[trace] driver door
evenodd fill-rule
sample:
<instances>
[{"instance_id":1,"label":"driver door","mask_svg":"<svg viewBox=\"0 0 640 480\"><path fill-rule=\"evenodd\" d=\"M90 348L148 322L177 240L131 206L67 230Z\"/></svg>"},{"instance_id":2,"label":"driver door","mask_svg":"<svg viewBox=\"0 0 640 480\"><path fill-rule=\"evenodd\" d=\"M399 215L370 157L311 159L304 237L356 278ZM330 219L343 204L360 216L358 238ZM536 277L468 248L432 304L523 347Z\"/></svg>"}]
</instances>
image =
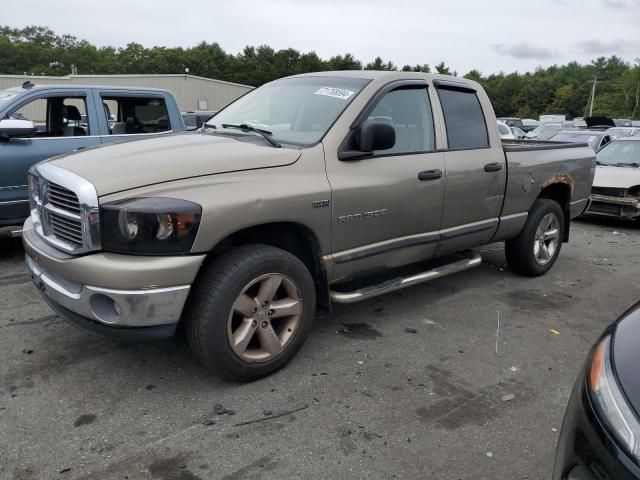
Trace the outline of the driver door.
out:
<instances>
[{"instance_id":1,"label":"driver door","mask_svg":"<svg viewBox=\"0 0 640 480\"><path fill-rule=\"evenodd\" d=\"M327 161L327 174L332 190L332 245L335 280L348 279L354 275L403 265L433 256L438 244L440 223L444 199L445 173L444 153L436 151L435 129L430 96L426 82L396 82L383 90L369 107L365 107L366 118L389 122L397 132L395 146L388 150L374 152L373 157L352 161L339 161L335 151Z\"/></svg>"}]
</instances>

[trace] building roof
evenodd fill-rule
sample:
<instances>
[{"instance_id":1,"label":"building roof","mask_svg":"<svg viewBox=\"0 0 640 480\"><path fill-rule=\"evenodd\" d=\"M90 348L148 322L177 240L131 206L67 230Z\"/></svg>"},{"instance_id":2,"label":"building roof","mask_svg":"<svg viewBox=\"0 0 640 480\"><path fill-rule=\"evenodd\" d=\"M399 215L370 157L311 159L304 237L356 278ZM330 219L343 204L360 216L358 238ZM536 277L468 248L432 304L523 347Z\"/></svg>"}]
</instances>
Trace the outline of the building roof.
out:
<instances>
[{"instance_id":1,"label":"building roof","mask_svg":"<svg viewBox=\"0 0 640 480\"><path fill-rule=\"evenodd\" d=\"M19 82L23 82L29 80L37 84L37 79L58 80L62 81L76 79L92 79L103 78L107 80L110 78L130 78L159 77L181 77L194 79L216 83L236 86L253 89L255 87L248 85L203 77L187 74L117 74L115 75L100 74L96 75L79 75L57 76L20 75L0 75L0 78L15 78Z\"/></svg>"}]
</instances>

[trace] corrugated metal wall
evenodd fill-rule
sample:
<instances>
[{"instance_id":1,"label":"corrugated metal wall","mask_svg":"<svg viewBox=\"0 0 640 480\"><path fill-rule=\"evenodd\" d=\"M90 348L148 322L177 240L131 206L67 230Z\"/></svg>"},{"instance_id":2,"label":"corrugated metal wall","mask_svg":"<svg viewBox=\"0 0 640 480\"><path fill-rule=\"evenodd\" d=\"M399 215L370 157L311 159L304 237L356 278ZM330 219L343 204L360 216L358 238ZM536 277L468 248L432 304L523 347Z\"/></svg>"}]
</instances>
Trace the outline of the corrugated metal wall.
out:
<instances>
[{"instance_id":1,"label":"corrugated metal wall","mask_svg":"<svg viewBox=\"0 0 640 480\"><path fill-rule=\"evenodd\" d=\"M189 75L178 75L85 75L57 77L10 75L0 75L0 90L13 87L20 86L24 81L29 80L36 84L59 84L100 85L138 87L158 88L170 90L176 96L180 109L184 111L207 110L219 110L254 87Z\"/></svg>"}]
</instances>

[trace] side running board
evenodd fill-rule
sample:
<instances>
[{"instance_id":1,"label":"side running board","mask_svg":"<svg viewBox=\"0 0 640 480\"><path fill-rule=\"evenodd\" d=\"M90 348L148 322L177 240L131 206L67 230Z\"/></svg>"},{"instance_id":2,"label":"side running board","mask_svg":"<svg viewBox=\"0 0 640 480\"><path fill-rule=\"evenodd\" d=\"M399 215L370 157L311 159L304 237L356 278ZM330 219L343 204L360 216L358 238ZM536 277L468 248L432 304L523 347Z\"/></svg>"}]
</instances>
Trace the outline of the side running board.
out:
<instances>
[{"instance_id":1,"label":"side running board","mask_svg":"<svg viewBox=\"0 0 640 480\"><path fill-rule=\"evenodd\" d=\"M407 277L398 277L351 292L344 292L330 291L331 300L337 303L354 303L372 298L381 295L433 280L442 277L467 270L480 265L482 261L481 255L472 251L466 251L461 253L465 258Z\"/></svg>"}]
</instances>

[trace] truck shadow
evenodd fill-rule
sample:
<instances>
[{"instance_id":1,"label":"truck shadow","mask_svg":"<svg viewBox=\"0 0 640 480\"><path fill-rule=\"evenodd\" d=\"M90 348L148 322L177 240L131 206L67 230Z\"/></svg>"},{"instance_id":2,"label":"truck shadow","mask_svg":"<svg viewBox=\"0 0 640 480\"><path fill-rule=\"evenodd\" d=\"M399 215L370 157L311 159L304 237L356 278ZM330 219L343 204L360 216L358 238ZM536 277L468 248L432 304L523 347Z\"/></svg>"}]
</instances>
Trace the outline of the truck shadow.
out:
<instances>
[{"instance_id":1,"label":"truck shadow","mask_svg":"<svg viewBox=\"0 0 640 480\"><path fill-rule=\"evenodd\" d=\"M18 259L22 259L24 252L22 246L21 238L12 238L9 233L18 227L5 227L0 229L0 260L10 259L8 260Z\"/></svg>"}]
</instances>

